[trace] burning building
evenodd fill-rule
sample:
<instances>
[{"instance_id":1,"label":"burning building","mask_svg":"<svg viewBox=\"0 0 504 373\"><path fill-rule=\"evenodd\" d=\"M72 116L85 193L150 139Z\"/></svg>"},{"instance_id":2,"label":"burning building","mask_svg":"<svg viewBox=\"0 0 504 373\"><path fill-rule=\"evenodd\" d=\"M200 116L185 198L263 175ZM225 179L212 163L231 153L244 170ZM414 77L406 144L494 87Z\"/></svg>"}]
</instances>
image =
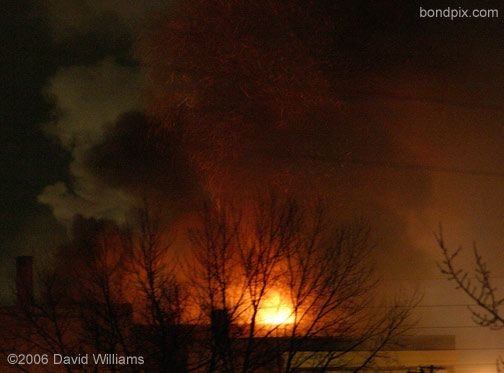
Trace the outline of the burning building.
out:
<instances>
[{"instance_id":1,"label":"burning building","mask_svg":"<svg viewBox=\"0 0 504 373\"><path fill-rule=\"evenodd\" d=\"M131 304L59 304L54 299L52 305L34 297L33 257L18 257L16 261L16 293L18 297L15 305L3 307L0 311L2 340L0 347L2 354L2 371L17 371L18 367L8 365L5 359L8 353L49 356L49 364L29 365L30 371L56 371L60 369L95 369L109 371L113 367L135 371L164 371L147 350L152 340L160 337L157 329L134 321ZM259 353L250 367L255 372L285 372L286 359L293 358L296 372L345 371L358 369L363 360L375 346L364 343L357 347L351 345L357 341L338 337L316 337L292 339L288 336L289 318L283 317L284 308L276 306L267 310L261 321L274 325L276 332L250 338L245 336L243 326L232 322L226 311L214 311L209 324L181 324L170 329L171 337L164 339L166 351L178 350L176 361L167 355L171 372L208 371L208 364L214 364L213 370L224 369L222 364L233 356L234 362L242 362L251 343ZM454 336L418 336L400 339L393 347L385 348L369 367L361 371L370 372L417 372L422 367L436 367L438 372L454 372L453 367L456 361ZM106 343L112 336L111 332L121 333L121 338L128 339L128 344L115 343L111 345ZM132 356L142 356L142 364L124 364L120 361ZM110 324L103 315L113 316L117 331L109 330ZM209 361L208 349L215 349L214 362ZM53 356L61 357L62 361L54 365ZM184 350L172 343L185 344ZM97 355L101 358L97 363L92 361ZM75 360L64 360L65 355ZM295 345L295 354L289 353ZM104 350L96 350L100 345ZM344 353L350 349L352 353Z\"/></svg>"}]
</instances>

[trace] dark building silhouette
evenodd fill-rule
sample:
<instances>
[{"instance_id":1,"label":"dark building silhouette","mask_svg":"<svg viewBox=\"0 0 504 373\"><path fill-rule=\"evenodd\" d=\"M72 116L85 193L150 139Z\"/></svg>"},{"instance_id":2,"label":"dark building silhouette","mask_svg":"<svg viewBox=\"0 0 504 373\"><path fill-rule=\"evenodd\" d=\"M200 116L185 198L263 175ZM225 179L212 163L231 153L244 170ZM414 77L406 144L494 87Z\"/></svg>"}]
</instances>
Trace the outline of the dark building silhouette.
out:
<instances>
[{"instance_id":1,"label":"dark building silhouette","mask_svg":"<svg viewBox=\"0 0 504 373\"><path fill-rule=\"evenodd\" d=\"M16 258L16 292L17 300L18 304L28 304L33 303L34 299L33 272L33 256L20 256Z\"/></svg>"}]
</instances>

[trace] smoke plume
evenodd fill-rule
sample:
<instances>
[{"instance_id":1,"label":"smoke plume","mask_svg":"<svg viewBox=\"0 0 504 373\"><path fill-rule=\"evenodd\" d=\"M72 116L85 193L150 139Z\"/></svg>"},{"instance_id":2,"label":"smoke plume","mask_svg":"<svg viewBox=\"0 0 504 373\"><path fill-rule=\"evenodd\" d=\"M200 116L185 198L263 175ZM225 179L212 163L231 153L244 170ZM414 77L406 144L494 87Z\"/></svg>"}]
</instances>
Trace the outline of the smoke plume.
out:
<instances>
[{"instance_id":1,"label":"smoke plume","mask_svg":"<svg viewBox=\"0 0 504 373\"><path fill-rule=\"evenodd\" d=\"M99 179L93 169L89 167L86 160L91 149L103 141L107 128L112 127L120 114L139 107L139 85L138 74L126 67L119 66L109 59L94 66L88 67L76 66L60 70L52 80L47 91L54 99L57 106L56 119L46 127L48 132L71 154L72 159L69 168L69 182L60 182L45 188L39 197L39 201L50 206L53 210L55 217L61 221L68 222L77 214L87 217L105 217L123 219L125 212L132 206L133 198L128 193L108 185Z\"/></svg>"}]
</instances>

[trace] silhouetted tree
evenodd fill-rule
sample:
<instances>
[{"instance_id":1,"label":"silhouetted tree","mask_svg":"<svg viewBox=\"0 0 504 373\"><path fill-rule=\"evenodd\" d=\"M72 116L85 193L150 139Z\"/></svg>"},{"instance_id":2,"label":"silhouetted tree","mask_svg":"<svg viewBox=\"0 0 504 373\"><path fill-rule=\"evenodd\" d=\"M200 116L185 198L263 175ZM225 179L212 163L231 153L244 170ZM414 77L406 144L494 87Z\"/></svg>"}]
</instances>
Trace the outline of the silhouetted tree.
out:
<instances>
[{"instance_id":1,"label":"silhouetted tree","mask_svg":"<svg viewBox=\"0 0 504 373\"><path fill-rule=\"evenodd\" d=\"M462 245L455 250L451 250L446 244L441 227L435 237L438 245L441 250L443 257L443 261L438 265L440 270L449 280L454 282L457 289L462 291L469 298L473 305L469 308L473 321L477 324L483 327L488 327L495 330L501 330L504 326L504 297L498 293L490 272L486 262L480 253L475 243L473 243L474 269L469 270L462 267L456 262L462 250ZM504 358L500 357L497 360L497 370L500 372L504 370Z\"/></svg>"},{"instance_id":2,"label":"silhouetted tree","mask_svg":"<svg viewBox=\"0 0 504 373\"><path fill-rule=\"evenodd\" d=\"M372 317L369 311L371 295L377 283L373 273L370 255L373 246L370 242L368 228L362 223L334 226L328 223L324 209L320 203L309 206L299 204L295 199L272 197L260 201L246 211L227 206L212 207L207 206L202 210L200 227L190 233L196 254L190 268L199 277L192 282L199 290L200 305L209 323L216 323L215 315L220 314L220 330L225 330L226 338L217 333L210 336L209 349L201 355L207 360L207 372L254 372L274 366L280 372L294 372L307 362L321 371L337 366L343 367L350 364L346 359L353 350L365 351L359 361L351 364L361 369L370 365L379 352L392 343L403 332L413 304L409 303L389 308L378 318ZM271 322L263 318L273 293L279 297L278 310L283 307L282 319ZM314 349L314 343L324 337L334 338L320 350ZM331 347L339 339L341 343Z\"/></svg>"},{"instance_id":3,"label":"silhouetted tree","mask_svg":"<svg viewBox=\"0 0 504 373\"><path fill-rule=\"evenodd\" d=\"M38 281L41 291L35 302L21 305L17 317L20 340L25 342L22 351L40 351L65 355L76 355L80 353L106 353L124 355L140 355L144 357L148 368L161 372L183 372L185 368L185 343L188 334L180 326L184 301L183 290L174 275L175 267L165 265L169 258L170 245L164 245L162 238L162 227L146 205L137 213L137 219L128 227L120 227L112 222L80 219L75 222L72 243L61 248L55 268ZM108 371L117 371L125 367L107 366ZM129 371L137 371L142 367L130 366ZM68 371L73 371L77 367L67 366Z\"/></svg>"},{"instance_id":4,"label":"silhouetted tree","mask_svg":"<svg viewBox=\"0 0 504 373\"><path fill-rule=\"evenodd\" d=\"M139 291L141 310L140 314L146 333L142 348L146 351L152 351L148 354L157 362L157 369L161 372L186 372L187 345L189 337L188 328L182 328L182 319L186 296L184 290L175 277L176 267L172 264L173 256L168 256L172 244L163 242L163 232L159 218L146 203L144 208L138 211L138 229L132 236L131 244L133 253L130 263L130 270L134 275L139 286Z\"/></svg>"},{"instance_id":5,"label":"silhouetted tree","mask_svg":"<svg viewBox=\"0 0 504 373\"><path fill-rule=\"evenodd\" d=\"M103 353L145 356L145 369L158 372L294 372L308 363L322 372L338 367L360 370L371 365L376 357L404 332L412 306L411 302L380 309L380 316L371 310L373 295L377 282L373 269L372 250L368 226L360 222L335 225L330 223L322 203L302 204L291 198L279 198L273 194L268 198L246 205L241 209L223 205L207 205L201 210L199 223L189 233L193 248L185 273L174 260L171 242L157 212L146 204L129 227L120 227L110 222L77 220L73 242L62 250L55 270L46 276L40 298L23 308L19 317L27 327L25 337L34 349L60 354ZM114 371L121 367L109 366L108 371ZM131 366L129 372L143 368ZM67 366L69 372L76 367Z\"/></svg>"}]
</instances>

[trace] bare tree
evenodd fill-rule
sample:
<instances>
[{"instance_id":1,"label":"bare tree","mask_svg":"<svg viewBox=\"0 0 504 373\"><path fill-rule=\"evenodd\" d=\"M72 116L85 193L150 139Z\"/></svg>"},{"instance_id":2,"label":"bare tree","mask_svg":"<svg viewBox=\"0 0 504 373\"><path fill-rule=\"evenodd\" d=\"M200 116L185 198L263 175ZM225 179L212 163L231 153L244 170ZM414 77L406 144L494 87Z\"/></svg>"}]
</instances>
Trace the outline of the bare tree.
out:
<instances>
[{"instance_id":1,"label":"bare tree","mask_svg":"<svg viewBox=\"0 0 504 373\"><path fill-rule=\"evenodd\" d=\"M442 273L447 276L449 280L454 281L458 289L462 290L474 303L476 307L469 307L474 321L478 324L484 327L490 327L493 329L501 329L504 325L504 319L501 308L504 303L504 297L499 296L496 291L496 287L492 284L492 280L490 272L485 261L478 251L476 244L473 244L473 251L475 267L473 271L466 270L457 266L456 259L462 250L462 246L453 251L448 248L445 242L441 228L436 236L437 242L443 254L443 261L439 266Z\"/></svg>"},{"instance_id":2,"label":"bare tree","mask_svg":"<svg viewBox=\"0 0 504 373\"><path fill-rule=\"evenodd\" d=\"M301 204L292 198L279 198L273 194L243 209L226 206L206 206L200 213L200 223L189 233L194 250L186 268L184 282L180 281L180 268L172 252L172 242L166 239L168 232L155 211L146 204L138 213L138 219L127 229L105 222L91 222L82 235L64 250L53 277L49 277L44 297L25 309L26 330L39 334L35 341L48 351L64 354L92 352L144 355L149 370L164 372L223 372L227 373L278 372L294 372L308 363L322 372L339 367L358 371L370 366L376 357L403 332L413 304L380 309L381 316L374 317L372 297L376 282L371 255L372 247L367 226L360 222L335 226L329 223L328 216L321 203Z\"/></svg>"},{"instance_id":3,"label":"bare tree","mask_svg":"<svg viewBox=\"0 0 504 373\"><path fill-rule=\"evenodd\" d=\"M438 265L440 270L449 280L454 282L457 288L466 294L473 304L469 308L473 321L477 324L483 327L488 327L494 330L501 330L504 326L504 315L503 311L504 303L504 297L497 292L497 288L494 284L491 274L486 262L480 253L475 242L472 248L474 259L474 270L469 270L465 269L456 262L463 249L460 245L456 250L452 250L446 245L441 226L435 236L438 245L441 250L443 257L443 261ZM497 360L497 368L499 372L504 371L504 358L500 357Z\"/></svg>"},{"instance_id":4,"label":"bare tree","mask_svg":"<svg viewBox=\"0 0 504 373\"><path fill-rule=\"evenodd\" d=\"M184 296L182 288L175 277L175 265L169 265L171 259L170 252L171 244L164 242L165 234L159 214L145 202L143 207L139 209L130 227L121 227L105 225L103 229L92 235L92 242L86 242L83 249L89 254L79 275L79 298L92 307L79 306L83 311L84 328L92 338L89 342L94 344L95 351L102 352L143 355L150 368L160 372L185 372L185 346L188 334L181 326Z\"/></svg>"},{"instance_id":5,"label":"bare tree","mask_svg":"<svg viewBox=\"0 0 504 373\"><path fill-rule=\"evenodd\" d=\"M123 279L122 262L124 258L119 230L114 225L107 223L93 224L92 235L87 235L88 240L82 240L62 247L54 268L46 271L38 277L37 283L40 290L38 296L28 300L20 297L13 313L15 324L16 340L21 343L19 350L25 352L52 354L59 354L63 356L91 353L128 353L128 331L131 325L131 307L124 302L122 287ZM69 372L78 368L70 365L64 365ZM110 367L111 372L116 368Z\"/></svg>"},{"instance_id":6,"label":"bare tree","mask_svg":"<svg viewBox=\"0 0 504 373\"><path fill-rule=\"evenodd\" d=\"M88 353L102 353L144 356L148 367L156 371L185 372L185 345L188 334L180 325L184 300L184 292L174 276L174 267L167 264L170 245L164 245L161 238L163 229L146 204L138 213L138 219L129 227L119 227L111 222L80 219L76 224L81 225L72 242L61 249L56 266L37 282L42 291L35 301L18 305L20 311L16 316L19 334L17 340L23 343L22 351L38 351L52 354L73 355ZM125 368L111 365L106 370L113 371ZM137 371L139 367L129 366L129 371ZM67 371L73 371L77 367L67 366Z\"/></svg>"},{"instance_id":7,"label":"bare tree","mask_svg":"<svg viewBox=\"0 0 504 373\"><path fill-rule=\"evenodd\" d=\"M15 328L10 324L0 326L2 330L0 334L12 341L9 351L21 351L25 353L58 354L66 355L79 353L79 344L72 331L78 316L67 307L68 295L54 272L48 272L38 277L41 301L19 301L13 308ZM18 364L17 368L24 372L29 370L23 366ZM64 367L68 373L72 371L71 367L65 364Z\"/></svg>"},{"instance_id":8,"label":"bare tree","mask_svg":"<svg viewBox=\"0 0 504 373\"><path fill-rule=\"evenodd\" d=\"M176 266L172 264L174 257L170 255L171 242L163 242L163 230L160 224L160 217L145 203L144 207L138 211L137 231L131 237L132 255L130 263L130 271L136 279L139 289L142 322L146 332L143 349L147 351L153 351L149 355L157 364L156 368L161 372L185 372L187 363L186 359L189 334L186 328L182 328L182 320L186 295L184 290L175 277Z\"/></svg>"},{"instance_id":9,"label":"bare tree","mask_svg":"<svg viewBox=\"0 0 504 373\"><path fill-rule=\"evenodd\" d=\"M81 318L83 322L83 337L88 340L87 344L93 346L94 350L98 352L130 354L131 350L128 334L131 326L132 310L126 299L125 288L125 278L124 263L130 255L124 242L125 238L123 231L112 223L106 223L83 247L83 257L79 264L79 272L72 276L77 288L76 300L80 303ZM76 265L75 259L70 265Z\"/></svg>"},{"instance_id":10,"label":"bare tree","mask_svg":"<svg viewBox=\"0 0 504 373\"><path fill-rule=\"evenodd\" d=\"M201 307L210 323L216 322L214 315L220 314L227 324L220 329L225 333L211 335L207 357L207 372L255 372L276 365L281 372L294 372L308 361L322 371L344 363L350 352L358 350L369 352L357 365L359 370L371 364L375 356L393 341L404 329L412 304L389 308L381 318L371 318L369 310L370 296L376 284L370 253L372 248L367 227L360 223L330 227L321 203L315 203L312 207L301 205L294 199L283 199L272 195L269 199L260 201L246 212L230 207L211 208L207 205L202 212L200 228L192 231L191 236L195 251L195 262L191 266L193 273L200 274L198 286ZM264 316L272 292L282 299L284 310L279 320L264 320ZM322 353L313 346L324 337L333 344L338 340L346 342Z\"/></svg>"}]
</instances>

